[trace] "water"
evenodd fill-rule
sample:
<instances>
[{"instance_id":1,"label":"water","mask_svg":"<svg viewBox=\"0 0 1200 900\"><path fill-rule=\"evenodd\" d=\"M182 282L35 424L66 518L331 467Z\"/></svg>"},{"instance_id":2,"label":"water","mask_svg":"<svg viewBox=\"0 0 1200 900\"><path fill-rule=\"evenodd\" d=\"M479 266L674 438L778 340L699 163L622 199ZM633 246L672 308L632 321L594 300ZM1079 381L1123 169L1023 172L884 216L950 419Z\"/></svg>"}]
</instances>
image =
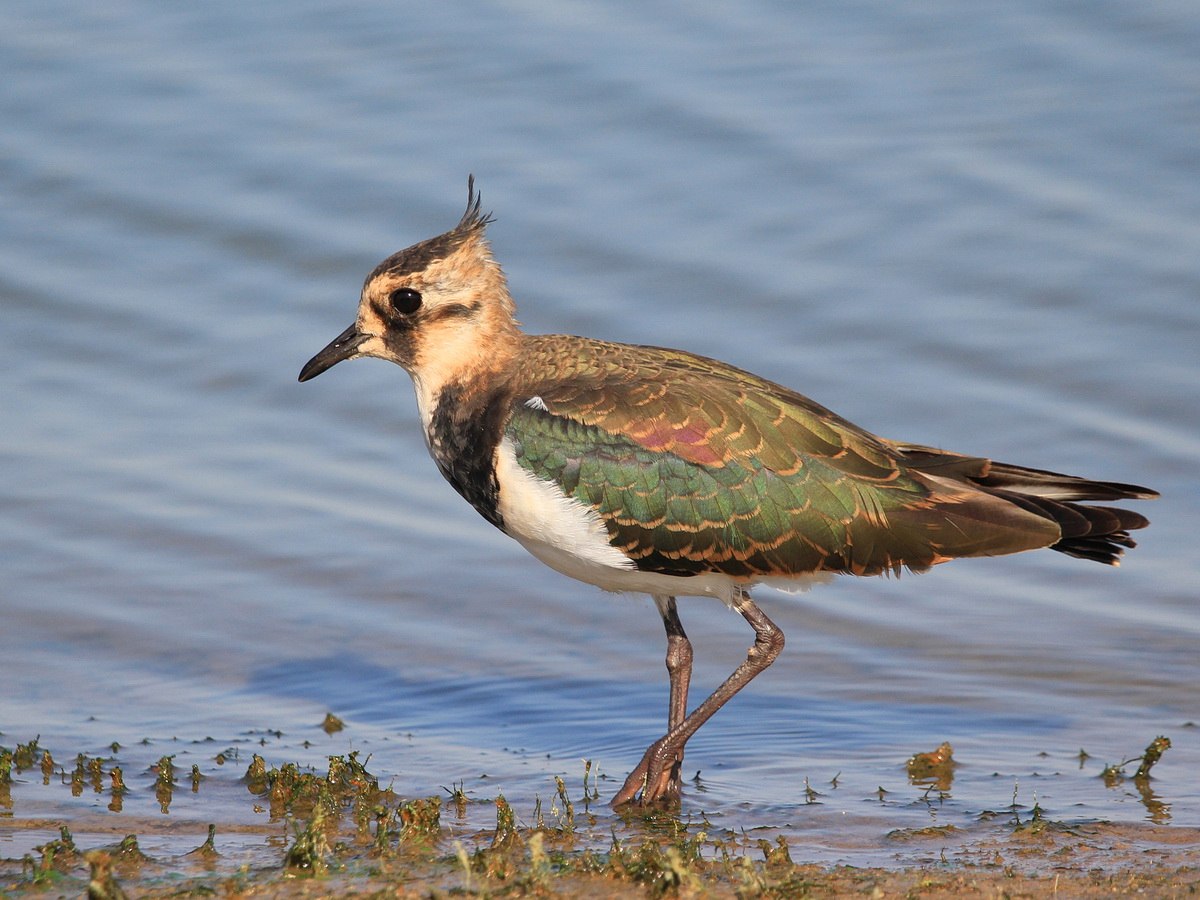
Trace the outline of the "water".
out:
<instances>
[{"instance_id":1,"label":"water","mask_svg":"<svg viewBox=\"0 0 1200 900\"><path fill-rule=\"evenodd\" d=\"M790 638L784 656L694 739L686 765L701 772L682 809L731 829L764 827L793 838L793 856L825 862L912 863L929 849L888 843L888 831L947 821L978 835L982 812L1038 802L1053 819L1200 827L1200 668L1196 557L1200 315L1200 12L1191 4L776 4L628 11L620 4L472 3L412 10L359 1L333 14L320 4L38 3L0 11L0 295L3 299L0 561L0 746L40 737L59 759L121 743L138 766L171 752L226 785L254 751L276 763L362 749L400 792L424 797L457 780L483 798L501 789L520 812L593 759L610 794L665 722L664 637L649 601L608 596L547 571L483 522L437 477L420 439L408 378L383 362L355 362L301 387L298 368L352 319L362 276L384 255L454 224L472 171L498 220L490 231L528 328L689 348L764 373L884 435L1160 489L1142 545L1115 571L1050 554L952 564L924 577L842 581L799 597L761 590L757 598ZM107 812L104 797L21 779L1 817L55 819L125 832L161 814L140 770L123 813ZM751 641L743 622L711 601L685 600L681 611L697 652L696 692L716 685ZM904 760L946 739L961 763L948 796L935 804L905 777ZM1172 737L1149 796L1098 780L1099 768L1137 754L1159 733ZM227 830L243 827L246 853L264 841L244 803L229 802ZM16 857L41 840L0 826L0 856ZM218 749L243 753L234 774L213 762ZM318 728L328 710L348 724L331 738ZM804 778L824 796L806 806Z\"/></svg>"}]
</instances>

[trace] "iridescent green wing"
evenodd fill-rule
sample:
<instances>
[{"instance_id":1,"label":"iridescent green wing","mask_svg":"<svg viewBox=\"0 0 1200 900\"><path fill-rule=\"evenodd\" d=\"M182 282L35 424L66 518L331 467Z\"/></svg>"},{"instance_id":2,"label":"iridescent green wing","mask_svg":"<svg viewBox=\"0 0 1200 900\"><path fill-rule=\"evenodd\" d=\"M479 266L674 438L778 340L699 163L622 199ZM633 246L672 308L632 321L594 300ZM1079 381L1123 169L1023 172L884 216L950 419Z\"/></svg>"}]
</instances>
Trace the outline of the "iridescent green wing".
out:
<instances>
[{"instance_id":1,"label":"iridescent green wing","mask_svg":"<svg viewBox=\"0 0 1200 900\"><path fill-rule=\"evenodd\" d=\"M516 384L514 411L507 428L520 465L595 510L607 528L613 544L644 570L683 575L717 572L745 579L826 571L872 574L905 566L919 570L953 556L1009 552L1054 541L1049 531L1031 543L1024 521L1012 522L1003 502L953 484L939 491L917 473L908 472L891 446L794 392L718 362L675 351L549 336L531 341L527 371L541 374Z\"/></svg>"}]
</instances>

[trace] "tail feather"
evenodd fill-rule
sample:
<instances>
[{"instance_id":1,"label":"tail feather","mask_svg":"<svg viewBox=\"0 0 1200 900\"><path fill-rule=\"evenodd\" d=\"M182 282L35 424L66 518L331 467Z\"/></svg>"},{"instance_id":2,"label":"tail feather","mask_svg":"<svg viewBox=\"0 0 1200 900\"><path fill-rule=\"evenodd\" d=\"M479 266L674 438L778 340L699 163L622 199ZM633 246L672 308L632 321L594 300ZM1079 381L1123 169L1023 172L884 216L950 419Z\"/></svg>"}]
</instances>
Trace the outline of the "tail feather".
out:
<instances>
[{"instance_id":1,"label":"tail feather","mask_svg":"<svg viewBox=\"0 0 1200 900\"><path fill-rule=\"evenodd\" d=\"M1151 499L1158 496L1157 492L1141 486L1116 482L1096 481L1049 471L992 462L985 475L977 481L983 487L1005 489L1022 494L1064 500L1088 500L1111 501L1129 499Z\"/></svg>"},{"instance_id":2,"label":"tail feather","mask_svg":"<svg viewBox=\"0 0 1200 900\"><path fill-rule=\"evenodd\" d=\"M1049 471L995 462L982 458L962 456L925 447L906 446L899 448L912 468L974 485L1023 509L1055 522L1061 530L1061 538L1049 548L1068 555L1116 566L1125 549L1137 546L1128 531L1148 527L1149 520L1139 513L1116 507L1096 506L1075 501L1111 501L1131 499L1152 499L1158 496L1157 491L1137 485L1090 480Z\"/></svg>"},{"instance_id":3,"label":"tail feather","mask_svg":"<svg viewBox=\"0 0 1200 900\"><path fill-rule=\"evenodd\" d=\"M1108 535L1060 541L1049 548L1077 558L1092 560L1114 566L1118 565L1125 548L1135 548L1137 543L1125 532L1118 532Z\"/></svg>"},{"instance_id":4,"label":"tail feather","mask_svg":"<svg viewBox=\"0 0 1200 900\"><path fill-rule=\"evenodd\" d=\"M1053 520L1060 526L1063 537L1049 548L1069 555L1117 566L1125 548L1133 548L1137 543L1128 535L1130 530L1143 528L1149 525L1148 519L1140 514L1126 509L1095 506L1021 495L1010 491L993 490L992 493L1026 509Z\"/></svg>"}]
</instances>

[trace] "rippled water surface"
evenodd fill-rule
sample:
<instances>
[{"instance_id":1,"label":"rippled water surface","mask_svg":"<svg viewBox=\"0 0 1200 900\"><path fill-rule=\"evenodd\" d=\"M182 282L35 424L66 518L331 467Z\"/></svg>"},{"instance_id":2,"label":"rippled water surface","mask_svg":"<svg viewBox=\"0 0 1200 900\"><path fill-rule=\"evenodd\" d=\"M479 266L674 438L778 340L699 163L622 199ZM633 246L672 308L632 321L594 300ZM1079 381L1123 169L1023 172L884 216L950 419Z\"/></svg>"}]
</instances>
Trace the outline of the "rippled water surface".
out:
<instances>
[{"instance_id":1,"label":"rippled water surface","mask_svg":"<svg viewBox=\"0 0 1200 900\"><path fill-rule=\"evenodd\" d=\"M925 850L887 844L888 832L942 822L976 828L986 811L1038 805L1052 819L1200 826L1200 610L1195 542L1200 494L1200 9L1191 3L791 4L628 10L621 4L467 3L400 10L392 4L228 3L7 3L0 13L0 472L0 747L40 737L59 759L125 744L132 795L120 814L103 797L21 779L0 811L0 857L21 856L35 841L2 818L78 820L123 833L160 814L142 765L171 752L221 782L216 751L264 752L275 763L361 749L402 794L426 796L455 781L526 810L593 759L610 794L665 723L662 625L648 599L609 596L548 571L476 516L438 476L423 447L407 376L385 362L357 362L299 386L299 366L352 320L362 277L381 257L457 222L472 171L497 219L490 232L528 329L687 347L788 383L878 433L1047 468L1151 485L1162 492L1140 545L1117 571L1050 553L951 564L921 578L844 580L803 595L757 594L789 638L783 658L702 730L689 749L683 813L732 829L770 828L793 839L793 857L830 862L912 862ZM683 600L682 615L697 650L696 692L712 687L739 662L752 636L741 620L710 600ZM1135 756L1159 733L1173 740L1148 790L1100 781L1101 767ZM947 792L908 783L904 760L949 740L960 765ZM348 726L330 738L318 726L330 710Z\"/></svg>"}]
</instances>

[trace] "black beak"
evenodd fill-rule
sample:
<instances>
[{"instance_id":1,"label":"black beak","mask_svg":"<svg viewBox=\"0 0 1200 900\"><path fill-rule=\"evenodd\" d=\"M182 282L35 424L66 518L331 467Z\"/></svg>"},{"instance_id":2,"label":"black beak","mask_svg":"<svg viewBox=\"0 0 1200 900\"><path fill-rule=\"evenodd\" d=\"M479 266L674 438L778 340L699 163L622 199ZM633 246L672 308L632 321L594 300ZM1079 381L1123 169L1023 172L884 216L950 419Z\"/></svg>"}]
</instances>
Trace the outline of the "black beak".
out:
<instances>
[{"instance_id":1,"label":"black beak","mask_svg":"<svg viewBox=\"0 0 1200 900\"><path fill-rule=\"evenodd\" d=\"M355 357L359 346L369 337L359 331L354 323L305 364L299 375L299 381L304 382L319 375L339 362Z\"/></svg>"}]
</instances>

